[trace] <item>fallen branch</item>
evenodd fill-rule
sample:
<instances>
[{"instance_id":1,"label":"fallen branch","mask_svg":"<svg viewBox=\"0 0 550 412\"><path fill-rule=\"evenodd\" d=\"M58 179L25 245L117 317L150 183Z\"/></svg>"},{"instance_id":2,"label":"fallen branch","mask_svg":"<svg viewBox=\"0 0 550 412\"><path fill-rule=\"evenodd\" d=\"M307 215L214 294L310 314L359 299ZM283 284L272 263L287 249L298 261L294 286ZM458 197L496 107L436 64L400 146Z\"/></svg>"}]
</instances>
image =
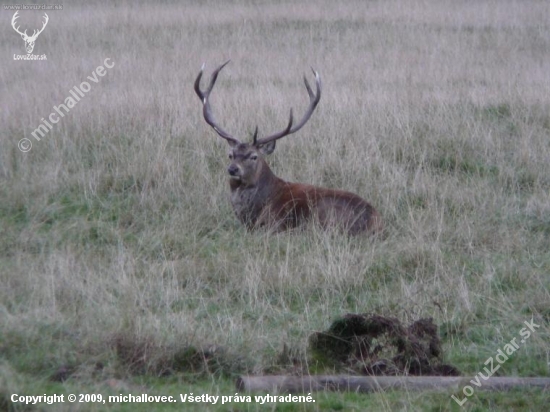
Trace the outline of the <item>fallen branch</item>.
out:
<instances>
[{"instance_id":1,"label":"fallen branch","mask_svg":"<svg viewBox=\"0 0 550 412\"><path fill-rule=\"evenodd\" d=\"M466 385L472 385L473 378L459 377L424 376L348 376L344 375L292 376L277 375L279 376L242 376L237 379L236 386L239 391L263 391L273 393L308 393L318 391L336 391L367 392L384 391L390 389L419 390L432 390L453 388L458 391ZM488 390L503 391L515 388L531 388L535 387L550 391L550 378L492 377L486 381L481 380L481 386L475 386L476 390Z\"/></svg>"}]
</instances>

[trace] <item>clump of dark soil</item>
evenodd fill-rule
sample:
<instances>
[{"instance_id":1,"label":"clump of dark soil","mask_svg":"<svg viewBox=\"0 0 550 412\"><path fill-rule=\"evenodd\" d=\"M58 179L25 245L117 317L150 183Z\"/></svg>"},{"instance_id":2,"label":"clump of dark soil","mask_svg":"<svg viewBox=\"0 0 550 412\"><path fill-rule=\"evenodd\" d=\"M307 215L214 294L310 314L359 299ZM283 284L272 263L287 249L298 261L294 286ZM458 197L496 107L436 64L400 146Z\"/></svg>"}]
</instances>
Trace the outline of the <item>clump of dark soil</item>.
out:
<instances>
[{"instance_id":1,"label":"clump of dark soil","mask_svg":"<svg viewBox=\"0 0 550 412\"><path fill-rule=\"evenodd\" d=\"M348 314L333 322L328 331L313 333L309 339L309 347L317 360L328 362L359 374L376 375L421 375L454 376L460 375L459 369L451 365L442 364L442 349L437 327L432 318L419 319L406 327L396 318L375 315L357 314Z\"/></svg>"}]
</instances>

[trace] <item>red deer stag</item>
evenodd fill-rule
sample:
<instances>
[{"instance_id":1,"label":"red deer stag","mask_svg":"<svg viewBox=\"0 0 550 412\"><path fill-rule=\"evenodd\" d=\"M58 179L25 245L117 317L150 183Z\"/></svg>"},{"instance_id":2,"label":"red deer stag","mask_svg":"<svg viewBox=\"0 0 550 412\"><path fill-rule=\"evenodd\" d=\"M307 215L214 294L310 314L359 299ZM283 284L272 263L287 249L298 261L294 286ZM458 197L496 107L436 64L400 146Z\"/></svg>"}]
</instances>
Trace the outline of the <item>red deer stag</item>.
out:
<instances>
[{"instance_id":1,"label":"red deer stag","mask_svg":"<svg viewBox=\"0 0 550 412\"><path fill-rule=\"evenodd\" d=\"M338 227L351 234L368 233L379 233L382 229L382 220L378 212L367 202L355 194L339 190L327 189L304 184L286 182L275 175L262 156L271 154L275 148L276 141L301 129L310 118L320 100L321 94L321 81L318 73L314 71L317 92L314 94L304 75L305 86L309 95L310 103L305 115L298 123L294 125L292 109L290 111L290 119L284 130L259 139L257 126L251 143L243 143L222 129L215 121L210 104L209 98L220 71L227 65L228 61L220 66L213 72L208 87L204 91L200 89L200 82L203 74L204 64L194 83L194 90L202 101L204 120L230 145L229 158L231 162L228 169L232 205L239 220L249 228L265 227L278 231L296 227L312 217L316 218L323 227Z\"/></svg>"}]
</instances>

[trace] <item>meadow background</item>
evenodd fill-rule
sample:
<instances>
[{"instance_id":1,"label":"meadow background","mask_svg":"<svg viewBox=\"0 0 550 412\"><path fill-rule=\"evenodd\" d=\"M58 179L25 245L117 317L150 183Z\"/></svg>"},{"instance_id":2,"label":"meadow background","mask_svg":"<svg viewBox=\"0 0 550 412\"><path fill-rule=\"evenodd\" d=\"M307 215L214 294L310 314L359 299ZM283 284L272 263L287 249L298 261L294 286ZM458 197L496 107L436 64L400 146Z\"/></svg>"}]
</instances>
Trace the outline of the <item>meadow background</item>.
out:
<instances>
[{"instance_id":1,"label":"meadow background","mask_svg":"<svg viewBox=\"0 0 550 412\"><path fill-rule=\"evenodd\" d=\"M253 1L234 1L71 3L48 13L51 21L36 42L34 54L47 54L47 61L13 61L13 54L24 54L24 43L9 25L14 11L0 10L0 409L43 411L104 410L104 405L83 404L25 407L10 403L11 394L73 393L234 394L233 380L238 374L286 371L293 363L317 373L307 354L307 338L312 332L325 330L335 318L349 312L396 316L404 322L433 316L444 342L445 360L471 376L483 369L483 362L514 337L531 317L541 326L497 372L502 376L550 376L550 3L546 1ZM386 238L374 241L315 230L272 235L244 230L233 215L228 197L226 143L206 125L192 84L203 62L207 63L206 75L227 59L233 60L220 76L211 100L219 123L236 136L247 141L256 125L266 134L285 127L290 106L300 116L309 101L301 77L313 67L322 75L324 96L305 129L280 141L268 162L283 179L354 191L369 201L384 215ZM287 406L234 404L232 410L461 410L449 396L454 393L315 394L316 404ZM535 390L504 393L474 393L463 410L544 410L550 395ZM40 122L108 57L116 64L39 143L30 135ZM115 405L112 410L182 410L183 405ZM41 12L21 12L21 24L40 25ZM21 154L16 143L23 138L32 139L32 151Z\"/></svg>"}]
</instances>

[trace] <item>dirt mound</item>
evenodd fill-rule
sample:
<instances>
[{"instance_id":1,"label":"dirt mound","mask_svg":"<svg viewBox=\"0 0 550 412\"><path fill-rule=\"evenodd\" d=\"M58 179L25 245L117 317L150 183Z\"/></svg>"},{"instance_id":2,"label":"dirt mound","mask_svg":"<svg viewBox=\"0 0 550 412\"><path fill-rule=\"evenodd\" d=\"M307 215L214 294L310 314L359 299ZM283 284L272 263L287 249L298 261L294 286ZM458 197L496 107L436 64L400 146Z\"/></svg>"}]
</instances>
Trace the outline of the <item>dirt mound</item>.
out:
<instances>
[{"instance_id":1,"label":"dirt mound","mask_svg":"<svg viewBox=\"0 0 550 412\"><path fill-rule=\"evenodd\" d=\"M460 375L459 370L451 365L441 364L442 352L441 344L438 334L438 328L431 318L420 319L407 327L403 326L398 319L376 315L354 314L348 314L332 323L328 331L313 333L309 339L309 347L317 359L330 362L335 366L342 366L361 374L376 375L425 375L456 376Z\"/></svg>"}]
</instances>

